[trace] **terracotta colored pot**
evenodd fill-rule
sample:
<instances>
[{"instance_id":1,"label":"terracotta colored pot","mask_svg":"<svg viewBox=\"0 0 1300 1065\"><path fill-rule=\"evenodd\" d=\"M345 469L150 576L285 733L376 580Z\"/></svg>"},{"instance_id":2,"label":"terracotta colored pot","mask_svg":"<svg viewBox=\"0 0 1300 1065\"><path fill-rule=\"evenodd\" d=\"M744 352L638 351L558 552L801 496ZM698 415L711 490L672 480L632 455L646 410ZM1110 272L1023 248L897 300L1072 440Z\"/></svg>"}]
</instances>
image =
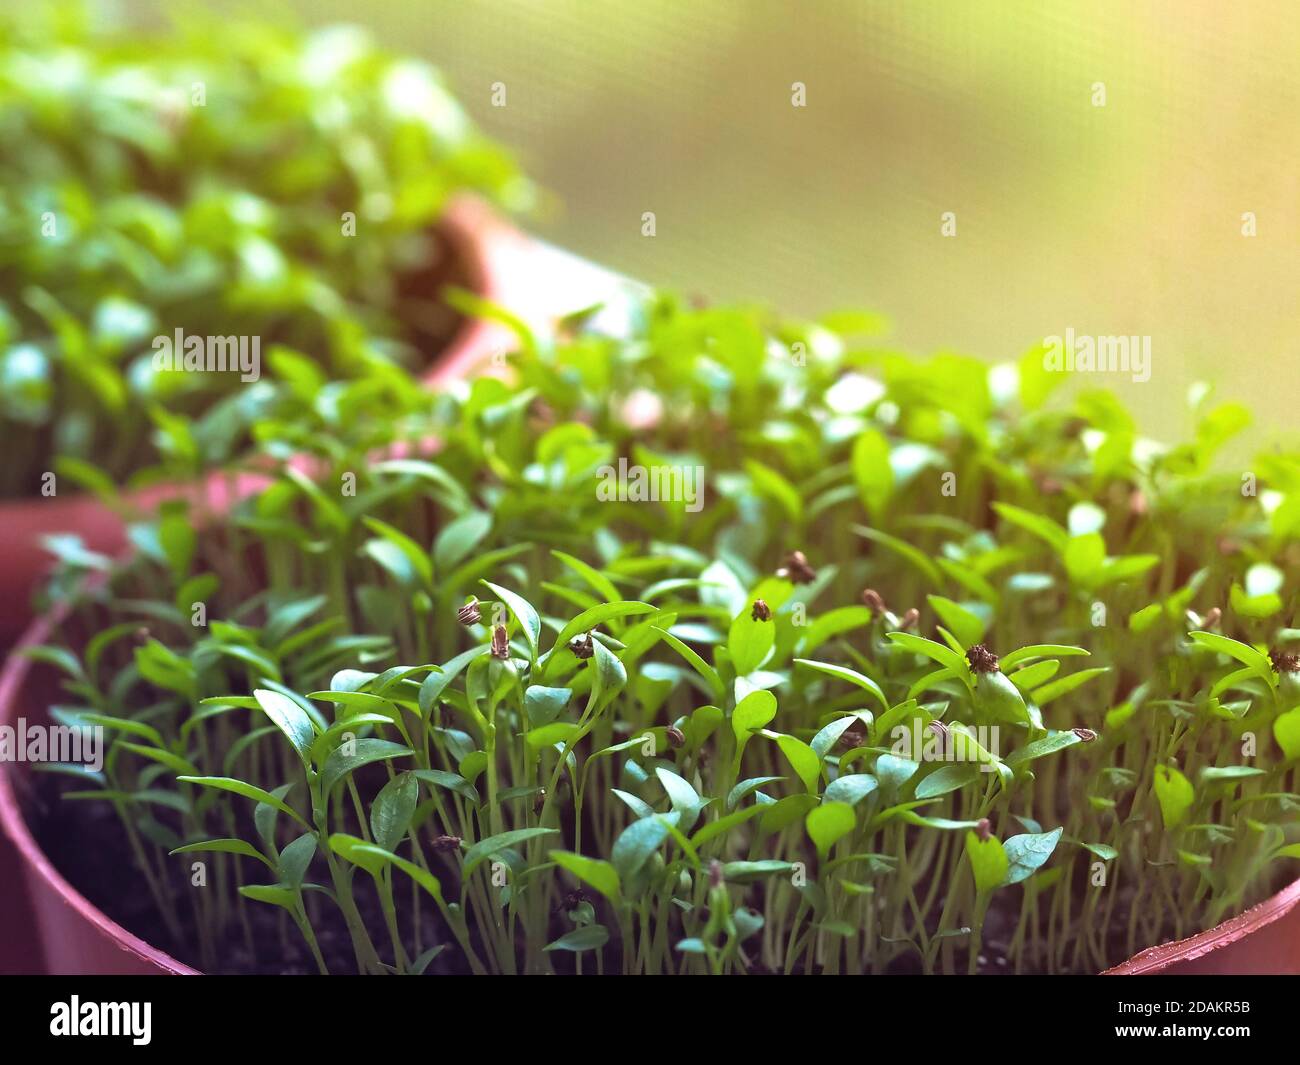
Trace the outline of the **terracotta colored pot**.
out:
<instances>
[{"instance_id":1,"label":"terracotta colored pot","mask_svg":"<svg viewBox=\"0 0 1300 1065\"><path fill-rule=\"evenodd\" d=\"M5 648L22 633L32 619L31 596L54 560L40 544L45 535L62 532L78 534L91 550L112 556L126 547L124 520L91 495L80 492L62 497L19 499L0 503L0 529L4 537L4 551L0 558L0 600L6 607L0 614L0 649ZM511 307L512 297L531 291L526 279L536 245L482 202L468 197L454 201L442 218L441 232L468 277L470 287L481 297ZM444 387L511 344L510 332L500 323L468 318L423 378L432 387ZM186 490L177 486L158 486L131 496L132 505L145 512ZM5 871L0 857L0 876Z\"/></svg>"}]
</instances>

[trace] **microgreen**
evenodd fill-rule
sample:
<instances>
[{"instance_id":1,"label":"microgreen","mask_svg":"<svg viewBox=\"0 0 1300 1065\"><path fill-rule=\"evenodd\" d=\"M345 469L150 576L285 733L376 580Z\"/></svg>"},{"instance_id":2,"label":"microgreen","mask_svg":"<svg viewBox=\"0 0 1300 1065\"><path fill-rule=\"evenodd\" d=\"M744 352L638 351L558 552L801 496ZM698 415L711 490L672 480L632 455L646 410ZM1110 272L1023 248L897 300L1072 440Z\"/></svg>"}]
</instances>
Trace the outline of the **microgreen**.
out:
<instances>
[{"instance_id":1,"label":"microgreen","mask_svg":"<svg viewBox=\"0 0 1300 1065\"><path fill-rule=\"evenodd\" d=\"M73 781L72 795L113 806L171 948L215 970L231 966L227 944L294 955L298 966L369 972L692 972L1097 971L1150 944L1206 928L1261 898L1295 870L1300 744L1292 585L1251 569L1294 548L1293 507L1241 494L1237 477L1213 471L1220 432L1170 451L1139 441L1113 400L1090 394L1051 408L1032 358L1019 366L1020 396L993 390L981 363L861 349L823 324L790 324L747 309L688 310L666 296L646 302L631 336L532 337L511 360L511 378L479 377L380 439L438 437L431 456L375 459L376 430L337 425L315 471L272 473L270 486L187 539L164 515L140 524L137 555L73 598L59 644L32 653L64 676L66 721L105 726L112 740L102 782ZM704 507L601 495L599 470L617 459L706 470ZM1300 456L1273 453L1260 466L1283 501L1300 486ZM268 944L250 933L250 905L281 913L285 935ZM644 391L663 401L657 422L630 427L625 405ZM207 625L192 625L183 589L203 574ZM189 886L192 861L216 867L205 892ZM799 363L779 353L797 343L817 357ZM356 495L339 492L343 472L356 474ZM64 574L89 570L69 551Z\"/></svg>"}]
</instances>

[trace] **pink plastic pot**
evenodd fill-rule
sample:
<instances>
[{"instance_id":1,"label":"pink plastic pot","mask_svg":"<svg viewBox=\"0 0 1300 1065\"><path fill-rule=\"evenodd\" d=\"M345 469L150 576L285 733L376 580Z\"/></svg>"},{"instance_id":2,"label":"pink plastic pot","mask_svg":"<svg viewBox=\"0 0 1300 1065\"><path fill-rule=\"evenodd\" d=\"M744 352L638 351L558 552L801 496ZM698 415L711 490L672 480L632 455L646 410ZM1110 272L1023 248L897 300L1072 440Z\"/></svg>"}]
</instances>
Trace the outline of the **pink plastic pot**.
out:
<instances>
[{"instance_id":1,"label":"pink plastic pot","mask_svg":"<svg viewBox=\"0 0 1300 1065\"><path fill-rule=\"evenodd\" d=\"M34 841L19 808L18 792L28 784L24 765L0 764L0 826L18 862L18 877L5 871L6 893L16 896L24 891L37 934L39 955L26 971L62 974L155 975L160 974L196 974L193 970L125 930L82 896L58 872ZM31 698L29 683L33 665L16 652L9 657L0 676L0 725L13 725L20 716L44 723L47 719L46 709ZM39 618L29 629L17 649L47 641L55 619Z\"/></svg>"},{"instance_id":2,"label":"pink plastic pot","mask_svg":"<svg viewBox=\"0 0 1300 1065\"><path fill-rule=\"evenodd\" d=\"M42 576L50 569L52 558L41 545L43 537L58 532L77 533L91 550L112 556L126 547L123 519L88 494L78 493L67 496L16 500L0 503L0 524L6 547L0 558L0 600L6 607L0 614L0 648L6 647L23 632L32 619L31 597ZM528 276L537 245L482 202L468 197L454 201L442 218L441 232L478 296L511 308L532 290ZM472 368L511 346L510 331L498 322L467 318L445 350L435 359L423 379L431 388L440 388L467 375ZM146 511L186 490L177 486L158 486L131 496L134 507ZM5 872L0 854L0 876Z\"/></svg>"},{"instance_id":3,"label":"pink plastic pot","mask_svg":"<svg viewBox=\"0 0 1300 1065\"><path fill-rule=\"evenodd\" d=\"M27 775L22 765L0 764L0 828L20 861L20 882L6 882L6 888L25 888L33 911L43 959L26 970L70 974L194 974L194 970L126 931L76 891L53 866L33 839L21 812L18 795L27 785ZM1256 907L1208 931L1179 942L1147 949L1103 975L1182 974L1300 974L1300 884L1299 880ZM46 720L46 706L32 684L33 664L17 653L10 656L0 674L0 725L14 725L20 716L32 721ZM18 647L45 643L58 620L57 616L37 618ZM237 487L238 494L256 487L246 483ZM215 507L230 500L212 499Z\"/></svg>"},{"instance_id":4,"label":"pink plastic pot","mask_svg":"<svg viewBox=\"0 0 1300 1065\"><path fill-rule=\"evenodd\" d=\"M28 943L19 945L0 970L76 974L191 973L195 972L132 935L78 893L56 870L34 840L22 815L20 796L29 785L29 769L23 764L0 763L0 864L0 929L4 934L0 941L19 937L18 928L28 932ZM25 648L48 642L63 616L62 607L33 621L0 670L0 726L15 726L20 717L39 724L48 724L47 699L32 684L35 665L21 653ZM261 490L270 482L266 475L243 473L230 477L216 473L199 485L156 489L141 499L142 505L155 505L165 495L187 495L195 507L194 518L201 525L230 509L236 502ZM304 457L292 461L299 470L310 473L310 462ZM35 915L35 937L30 936L27 914Z\"/></svg>"},{"instance_id":5,"label":"pink plastic pot","mask_svg":"<svg viewBox=\"0 0 1300 1065\"><path fill-rule=\"evenodd\" d=\"M1120 965L1106 971L1103 975L1148 975L1265 974L1269 975L1300 974L1300 879L1281 891L1247 911L1203 933L1175 942L1146 949Z\"/></svg>"}]
</instances>

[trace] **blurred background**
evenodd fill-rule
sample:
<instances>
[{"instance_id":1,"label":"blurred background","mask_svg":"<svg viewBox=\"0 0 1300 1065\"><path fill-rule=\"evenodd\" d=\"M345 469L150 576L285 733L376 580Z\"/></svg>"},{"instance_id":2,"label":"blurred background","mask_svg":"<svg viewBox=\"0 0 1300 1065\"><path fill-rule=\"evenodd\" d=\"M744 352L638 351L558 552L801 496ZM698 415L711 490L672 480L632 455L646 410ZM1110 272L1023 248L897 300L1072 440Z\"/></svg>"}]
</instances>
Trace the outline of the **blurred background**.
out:
<instances>
[{"instance_id":1,"label":"blurred background","mask_svg":"<svg viewBox=\"0 0 1300 1065\"><path fill-rule=\"evenodd\" d=\"M799 315L864 304L888 316L891 342L918 353L950 348L997 360L1018 356L1047 334L1151 335L1153 376L1146 385L1106 376L1156 436L1183 432L1186 387L1203 377L1256 412L1255 444L1289 425L1300 365L1300 30L1294 0L1086 0L855 0L291 0L253 5L211 1L202 6L272 17L280 10L306 23L361 22L385 43L437 62L484 129L513 147L552 197L529 227L567 248L643 280L716 299L762 300ZM148 22L185 10L177 0L120 0L124 19ZM955 212L957 236L941 236L941 214ZM806 85L806 107L792 107L793 82ZM656 214L656 236L640 235L645 211ZM1243 236L1244 213L1253 212L1256 237ZM493 104L494 83L505 86L505 107Z\"/></svg>"}]
</instances>

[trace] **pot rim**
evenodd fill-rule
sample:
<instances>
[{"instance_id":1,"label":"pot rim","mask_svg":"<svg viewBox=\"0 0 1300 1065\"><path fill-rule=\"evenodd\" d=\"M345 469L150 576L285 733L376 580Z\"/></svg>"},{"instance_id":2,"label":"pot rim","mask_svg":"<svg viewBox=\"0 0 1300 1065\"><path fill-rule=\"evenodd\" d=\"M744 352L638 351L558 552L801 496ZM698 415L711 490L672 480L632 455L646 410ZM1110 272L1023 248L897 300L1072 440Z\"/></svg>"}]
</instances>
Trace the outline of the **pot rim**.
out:
<instances>
[{"instance_id":1,"label":"pot rim","mask_svg":"<svg viewBox=\"0 0 1300 1065\"><path fill-rule=\"evenodd\" d=\"M81 894L63 877L36 842L24 818L14 785L15 769L7 762L0 765L0 829L9 839L24 865L35 871L49 888L82 919L88 922L119 949L169 974L199 976L199 972L149 944L114 921ZM51 612L38 616L9 654L0 673L0 724L9 724L16 716L25 681L33 663L21 653L26 648L47 641L55 624L66 614L67 605L60 605Z\"/></svg>"},{"instance_id":2,"label":"pot rim","mask_svg":"<svg viewBox=\"0 0 1300 1065\"><path fill-rule=\"evenodd\" d=\"M438 224L469 276L471 290L480 298L498 304L509 304L514 294L512 261L527 255L531 248L530 239L480 197L461 193L450 200ZM451 339L419 378L426 387L442 388L465 376L483 362L492 351L508 349L514 342L513 335L503 322L478 316L466 316Z\"/></svg>"},{"instance_id":3,"label":"pot rim","mask_svg":"<svg viewBox=\"0 0 1300 1065\"><path fill-rule=\"evenodd\" d=\"M1103 971L1100 975L1147 975L1160 972L1178 963L1191 961L1232 945L1255 933L1260 932L1284 917L1300 904L1300 877L1281 890L1247 910L1207 930L1174 942L1145 948L1121 964Z\"/></svg>"}]
</instances>

